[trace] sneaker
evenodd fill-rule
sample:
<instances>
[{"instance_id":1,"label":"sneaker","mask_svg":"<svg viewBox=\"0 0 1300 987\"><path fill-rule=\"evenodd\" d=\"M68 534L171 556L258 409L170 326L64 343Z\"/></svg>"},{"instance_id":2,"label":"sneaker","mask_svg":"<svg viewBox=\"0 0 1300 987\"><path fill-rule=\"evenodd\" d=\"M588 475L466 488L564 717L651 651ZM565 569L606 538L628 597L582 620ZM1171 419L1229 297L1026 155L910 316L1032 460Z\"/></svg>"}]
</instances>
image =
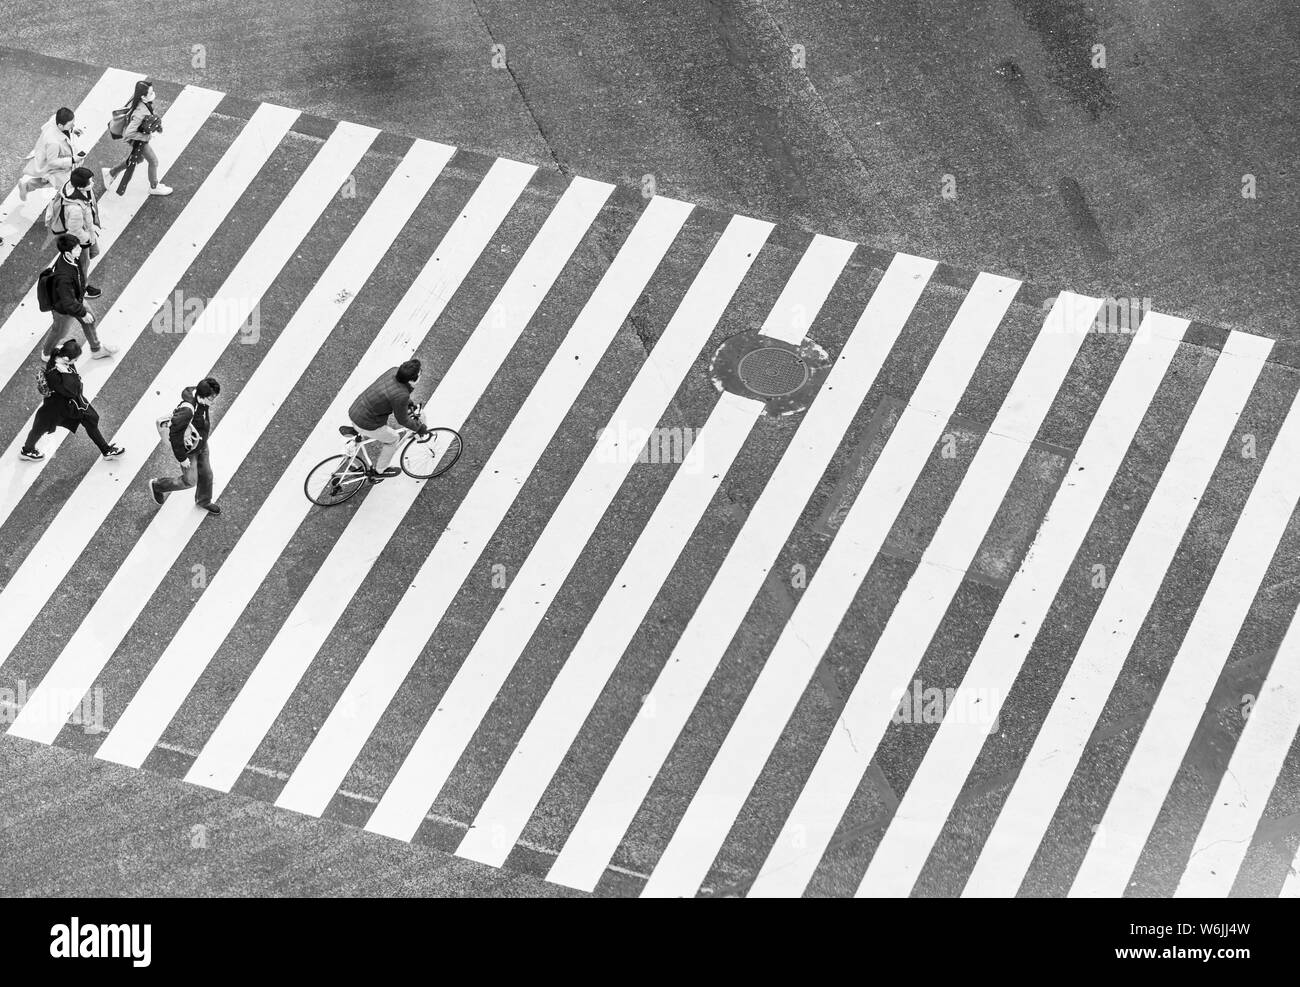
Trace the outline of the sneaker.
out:
<instances>
[{"instance_id":1,"label":"sneaker","mask_svg":"<svg viewBox=\"0 0 1300 987\"><path fill-rule=\"evenodd\" d=\"M92 359L106 359L112 357L117 353L117 349L104 344L98 349L92 350L91 355Z\"/></svg>"},{"instance_id":2,"label":"sneaker","mask_svg":"<svg viewBox=\"0 0 1300 987\"><path fill-rule=\"evenodd\" d=\"M113 178L109 167L103 167L100 169L105 191L107 191L112 186Z\"/></svg>"},{"instance_id":3,"label":"sneaker","mask_svg":"<svg viewBox=\"0 0 1300 987\"><path fill-rule=\"evenodd\" d=\"M215 516L221 514L221 508L217 505L213 503L209 503L205 504L197 504L197 506Z\"/></svg>"},{"instance_id":4,"label":"sneaker","mask_svg":"<svg viewBox=\"0 0 1300 987\"><path fill-rule=\"evenodd\" d=\"M87 285L84 291L85 297L93 299L100 297L102 293L101 289L95 286Z\"/></svg>"},{"instance_id":5,"label":"sneaker","mask_svg":"<svg viewBox=\"0 0 1300 987\"><path fill-rule=\"evenodd\" d=\"M28 195L27 181L25 177L19 179L17 186L20 199L24 202L26 202Z\"/></svg>"},{"instance_id":6,"label":"sneaker","mask_svg":"<svg viewBox=\"0 0 1300 987\"><path fill-rule=\"evenodd\" d=\"M150 189L150 195L164 196L169 195L173 192L172 188L164 184L160 184Z\"/></svg>"},{"instance_id":7,"label":"sneaker","mask_svg":"<svg viewBox=\"0 0 1300 987\"><path fill-rule=\"evenodd\" d=\"M113 459L123 455L126 450L122 447L116 445L112 445L107 452L103 453L103 458L108 459Z\"/></svg>"},{"instance_id":8,"label":"sneaker","mask_svg":"<svg viewBox=\"0 0 1300 987\"><path fill-rule=\"evenodd\" d=\"M21 458L32 461L38 461L45 458L43 453L36 449L25 447L21 449L19 454Z\"/></svg>"},{"instance_id":9,"label":"sneaker","mask_svg":"<svg viewBox=\"0 0 1300 987\"><path fill-rule=\"evenodd\" d=\"M155 478L148 481L148 487L151 495L155 502L161 506L164 502L164 495L158 491L156 487L158 480Z\"/></svg>"}]
</instances>

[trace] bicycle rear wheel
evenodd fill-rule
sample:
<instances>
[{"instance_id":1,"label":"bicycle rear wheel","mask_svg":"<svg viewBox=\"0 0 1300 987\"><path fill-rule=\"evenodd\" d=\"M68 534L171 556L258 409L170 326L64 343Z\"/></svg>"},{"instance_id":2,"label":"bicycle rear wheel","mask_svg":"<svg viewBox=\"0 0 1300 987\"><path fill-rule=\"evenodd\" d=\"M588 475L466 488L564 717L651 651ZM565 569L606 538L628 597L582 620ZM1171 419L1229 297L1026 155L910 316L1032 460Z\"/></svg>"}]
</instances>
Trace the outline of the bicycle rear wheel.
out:
<instances>
[{"instance_id":1,"label":"bicycle rear wheel","mask_svg":"<svg viewBox=\"0 0 1300 987\"><path fill-rule=\"evenodd\" d=\"M357 494L366 484L366 474L363 463L356 456L336 455L323 461L310 471L304 483L304 491L308 499L319 506L333 506L344 502Z\"/></svg>"},{"instance_id":2,"label":"bicycle rear wheel","mask_svg":"<svg viewBox=\"0 0 1300 987\"><path fill-rule=\"evenodd\" d=\"M417 479L429 479L443 474L455 464L463 449L463 442L459 433L452 428L438 427L430 429L425 436L415 438L405 444L401 456L401 468L407 475Z\"/></svg>"}]
</instances>

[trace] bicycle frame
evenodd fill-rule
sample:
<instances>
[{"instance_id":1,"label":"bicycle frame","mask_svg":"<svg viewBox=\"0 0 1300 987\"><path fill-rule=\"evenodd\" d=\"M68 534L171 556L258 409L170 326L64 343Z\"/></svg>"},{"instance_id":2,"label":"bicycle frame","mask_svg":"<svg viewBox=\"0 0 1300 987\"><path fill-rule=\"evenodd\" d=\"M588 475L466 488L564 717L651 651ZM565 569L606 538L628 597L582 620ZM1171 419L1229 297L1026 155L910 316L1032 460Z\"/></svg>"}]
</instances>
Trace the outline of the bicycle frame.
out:
<instances>
[{"instance_id":1,"label":"bicycle frame","mask_svg":"<svg viewBox=\"0 0 1300 987\"><path fill-rule=\"evenodd\" d=\"M379 443L377 439L359 434L349 438L345 445L345 454L348 458L338 472L346 472L352 468L354 463L360 458L363 462L367 472L372 472L374 468L374 460L370 452L370 445ZM396 430L398 436L395 446L395 455L400 454L402 444L407 441L415 434L412 430L399 426Z\"/></svg>"}]
</instances>

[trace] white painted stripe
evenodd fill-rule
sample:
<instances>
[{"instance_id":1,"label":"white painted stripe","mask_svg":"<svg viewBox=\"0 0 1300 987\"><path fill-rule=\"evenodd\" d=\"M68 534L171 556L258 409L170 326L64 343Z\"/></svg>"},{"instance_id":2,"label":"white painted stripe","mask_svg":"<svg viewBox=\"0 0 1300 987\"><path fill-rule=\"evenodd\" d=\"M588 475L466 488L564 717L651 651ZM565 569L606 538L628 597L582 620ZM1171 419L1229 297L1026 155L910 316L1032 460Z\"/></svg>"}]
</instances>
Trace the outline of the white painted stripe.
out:
<instances>
[{"instance_id":1,"label":"white painted stripe","mask_svg":"<svg viewBox=\"0 0 1300 987\"><path fill-rule=\"evenodd\" d=\"M83 99L74 109L76 126L84 131L82 138L73 138L74 149L89 151L102 134L112 110L124 104L143 75L114 68L107 68ZM16 186L0 204L0 236L4 242L0 244L0 264L4 263L16 245L34 224L40 220L55 190L51 188L34 189L28 193L27 201L23 203ZM53 122L53 113L46 122Z\"/></svg>"},{"instance_id":2,"label":"white painted stripe","mask_svg":"<svg viewBox=\"0 0 1300 987\"><path fill-rule=\"evenodd\" d=\"M761 412L762 403L725 393L703 429L555 680L457 851L459 855L501 867L537 804L687 542ZM811 243L759 331L799 344L853 250L853 244L819 237Z\"/></svg>"},{"instance_id":3,"label":"white painted stripe","mask_svg":"<svg viewBox=\"0 0 1300 987\"><path fill-rule=\"evenodd\" d=\"M121 351L117 360L83 360L79 369L86 398L92 401L117 367L122 356L150 324L160 306L172 304L169 295L234 206L298 116L298 111L262 103L249 121L122 292L104 320L111 328L109 339ZM46 459L32 464L17 455L30 429L34 415L29 418L0 459L0 524L4 523L70 433L60 428L43 438L41 449Z\"/></svg>"},{"instance_id":4,"label":"white painted stripe","mask_svg":"<svg viewBox=\"0 0 1300 987\"><path fill-rule=\"evenodd\" d=\"M521 407L432 549L428 560L407 591L420 597L426 622L420 638L426 641L545 450L627 315L679 233L692 208L687 204L657 197L649 203ZM318 816L324 809L420 654L403 647L392 620L386 623L278 799L276 804Z\"/></svg>"},{"instance_id":5,"label":"white painted stripe","mask_svg":"<svg viewBox=\"0 0 1300 987\"><path fill-rule=\"evenodd\" d=\"M188 85L164 113L165 131L155 134L151 142L160 159L158 171L161 180L223 98L223 93ZM0 328L0 387L5 386L30 355L33 347L50 326L51 314L40 312L36 300L35 278L37 272L32 272L32 284L23 299ZM147 181L136 181L122 197L110 192L97 201L102 227L99 242L100 255L91 261L93 272L150 195ZM108 340L112 338L113 328L110 324Z\"/></svg>"},{"instance_id":6,"label":"white painted stripe","mask_svg":"<svg viewBox=\"0 0 1300 987\"><path fill-rule=\"evenodd\" d=\"M366 825L369 830L407 841L412 837L526 645L645 444L644 438L660 419L728 305L773 227L768 223L734 216L694 280L590 453L441 699ZM399 626L409 629L420 609L408 594ZM406 635L416 650L422 650L430 635Z\"/></svg>"},{"instance_id":7,"label":"white painted stripe","mask_svg":"<svg viewBox=\"0 0 1300 987\"><path fill-rule=\"evenodd\" d=\"M1160 585L1268 355L1273 341L1234 332L1229 338L1179 438L1169 462L1156 485L1042 727L972 871L963 896L1012 896L1017 892L1072 775Z\"/></svg>"},{"instance_id":8,"label":"white painted stripe","mask_svg":"<svg viewBox=\"0 0 1300 987\"><path fill-rule=\"evenodd\" d=\"M219 472L214 481L213 496L218 499L322 345L374 271L454 151L450 146L419 141L411 148L263 358L222 419ZM66 696L72 703L92 689L95 680L207 514L194 509L191 496L171 496L153 518L32 695ZM268 140L266 154L277 142Z\"/></svg>"},{"instance_id":9,"label":"white painted stripe","mask_svg":"<svg viewBox=\"0 0 1300 987\"><path fill-rule=\"evenodd\" d=\"M1121 897L1190 745L1236 639L1300 498L1300 402L1295 402L1286 416L1239 518L1116 787L1097 830L1105 839L1093 839L1071 889L1071 896Z\"/></svg>"},{"instance_id":10,"label":"white painted stripe","mask_svg":"<svg viewBox=\"0 0 1300 987\"><path fill-rule=\"evenodd\" d=\"M1073 361L1101 301L1063 292L1057 299L917 569L903 593L748 894L755 897L799 896L809 882L863 775L916 666L963 575ZM780 652L797 654L810 676L829 645L932 451L947 417L915 435L896 427L872 473L883 490L877 492L871 482L860 492L777 644Z\"/></svg>"},{"instance_id":11,"label":"white painted stripe","mask_svg":"<svg viewBox=\"0 0 1300 987\"><path fill-rule=\"evenodd\" d=\"M1176 352L1188 322L1153 313L1143 321L1105 395L1025 557L1011 581L944 718L870 862L860 893L899 896L908 894L924 864L1012 686L1063 579Z\"/></svg>"},{"instance_id":12,"label":"white painted stripe","mask_svg":"<svg viewBox=\"0 0 1300 987\"><path fill-rule=\"evenodd\" d=\"M138 766L148 755L291 539L312 505L302 494L302 479L316 463L341 447L337 429L356 394L396 360L404 359L421 343L464 275L495 228L501 189L509 185L516 197L532 173L532 167L498 159L392 312L346 383L262 502L260 509L174 637L98 753L100 757ZM481 238L473 229L480 223L488 224ZM468 258L458 252L465 247L473 248Z\"/></svg>"},{"instance_id":13,"label":"white painted stripe","mask_svg":"<svg viewBox=\"0 0 1300 987\"><path fill-rule=\"evenodd\" d=\"M1300 619L1293 618L1247 719L1194 844L1188 863L1175 892L1175 897L1227 897L1250 846L1300 724Z\"/></svg>"},{"instance_id":14,"label":"white painted stripe","mask_svg":"<svg viewBox=\"0 0 1300 987\"><path fill-rule=\"evenodd\" d=\"M340 124L223 284L218 294L230 304L205 310L143 393L168 395L161 410L148 401L136 406L113 437L128 451L116 460L97 460L1 593L0 608L7 618L0 627L0 662L6 659L55 589L59 586L131 480L158 447L155 419L170 410L180 387L189 385L207 373L324 209L378 132L348 124ZM42 706L55 715L20 714L9 732L32 739L51 742L64 722L57 715L60 704ZM68 709L76 700L64 697Z\"/></svg>"},{"instance_id":15,"label":"white painted stripe","mask_svg":"<svg viewBox=\"0 0 1300 987\"><path fill-rule=\"evenodd\" d=\"M724 392L610 588L556 678L456 852L459 856L502 867L626 648L763 409L762 403Z\"/></svg>"},{"instance_id":16,"label":"white painted stripe","mask_svg":"<svg viewBox=\"0 0 1300 987\"><path fill-rule=\"evenodd\" d=\"M644 889L644 897L693 896L700 887L804 691L825 649L813 642L831 639L839 622L822 606L805 606L804 600L820 601L815 576L782 633L720 749ZM857 504L869 504L880 529L872 534L882 539L903 507L914 478L923 469L1019 287L1020 282L981 273L964 300L885 447L857 497ZM1034 387L1065 373L1078 343L1070 334L1044 335L1059 367L1032 357L1025 365L1037 373ZM867 544L855 543L847 556L858 558L853 572L827 575L831 583L843 577L846 607L877 548L874 536ZM829 554L817 570L819 576L847 555ZM839 544L852 535L850 514L835 541ZM926 644L906 637L898 645L906 655L909 646ZM964 518L963 525L979 526L978 513ZM967 483L979 471L979 458L967 473ZM810 639L806 625L810 619L817 627Z\"/></svg>"},{"instance_id":17,"label":"white painted stripe","mask_svg":"<svg viewBox=\"0 0 1300 987\"><path fill-rule=\"evenodd\" d=\"M810 243L771 309L759 333L797 346L802 344L809 329L856 247L853 242L817 234Z\"/></svg>"},{"instance_id":18,"label":"white painted stripe","mask_svg":"<svg viewBox=\"0 0 1300 987\"><path fill-rule=\"evenodd\" d=\"M673 651L665 667L547 876L550 881L588 890L594 887L613 855L648 786L713 673L894 344L936 265L933 261L897 253L887 269L815 401L809 409Z\"/></svg>"}]
</instances>

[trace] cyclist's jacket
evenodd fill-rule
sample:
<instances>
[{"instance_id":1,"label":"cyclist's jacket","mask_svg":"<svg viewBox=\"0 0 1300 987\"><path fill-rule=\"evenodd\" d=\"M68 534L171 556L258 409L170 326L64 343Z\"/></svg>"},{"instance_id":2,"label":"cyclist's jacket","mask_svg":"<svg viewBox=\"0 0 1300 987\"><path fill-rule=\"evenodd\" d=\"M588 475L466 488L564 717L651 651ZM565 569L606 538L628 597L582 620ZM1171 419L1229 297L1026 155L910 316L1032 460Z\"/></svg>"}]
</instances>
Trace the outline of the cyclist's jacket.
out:
<instances>
[{"instance_id":1,"label":"cyclist's jacket","mask_svg":"<svg viewBox=\"0 0 1300 987\"><path fill-rule=\"evenodd\" d=\"M413 387L410 383L404 383L397 380L398 367L392 367L363 391L349 408L349 416L355 426L365 430L375 430L386 426L390 413L402 427L419 430L419 423L411 416L409 408Z\"/></svg>"}]
</instances>

